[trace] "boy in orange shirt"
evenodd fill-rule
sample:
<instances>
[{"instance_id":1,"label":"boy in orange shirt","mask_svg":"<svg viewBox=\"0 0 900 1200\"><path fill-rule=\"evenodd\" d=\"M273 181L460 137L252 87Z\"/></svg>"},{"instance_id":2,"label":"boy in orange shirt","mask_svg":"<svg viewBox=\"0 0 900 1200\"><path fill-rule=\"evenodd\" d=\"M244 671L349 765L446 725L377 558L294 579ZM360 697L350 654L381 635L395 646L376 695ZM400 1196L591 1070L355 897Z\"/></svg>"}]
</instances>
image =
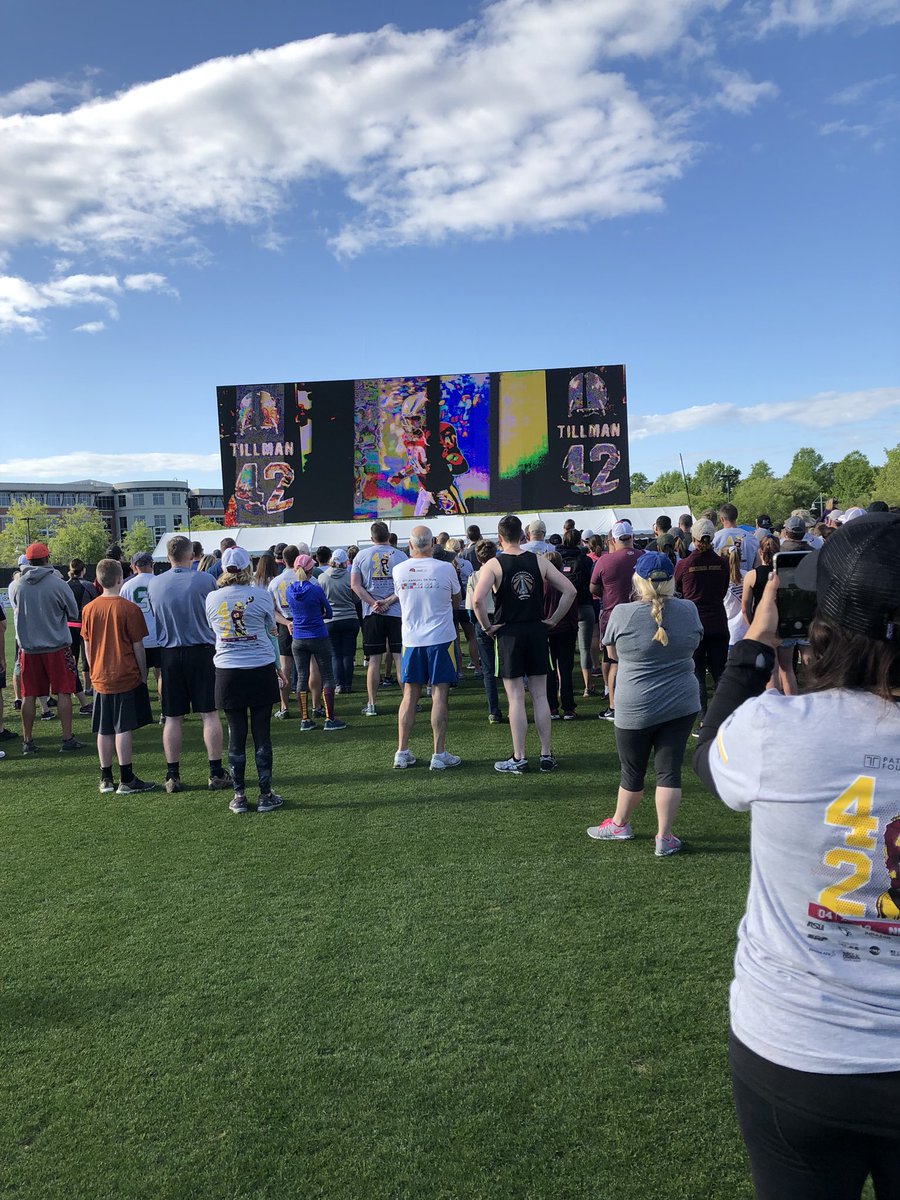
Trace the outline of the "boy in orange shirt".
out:
<instances>
[{"instance_id":1,"label":"boy in orange shirt","mask_svg":"<svg viewBox=\"0 0 900 1200\"><path fill-rule=\"evenodd\" d=\"M96 734L100 768L99 792L126 795L153 790L156 785L139 779L132 770L132 731L153 722L146 682L147 666L143 640L147 635L147 627L142 612L136 604L119 596L123 580L121 563L108 558L98 562L96 575L103 594L84 608L82 634L94 691L92 730ZM114 751L120 765L120 784L116 790L113 778L112 763Z\"/></svg>"}]
</instances>

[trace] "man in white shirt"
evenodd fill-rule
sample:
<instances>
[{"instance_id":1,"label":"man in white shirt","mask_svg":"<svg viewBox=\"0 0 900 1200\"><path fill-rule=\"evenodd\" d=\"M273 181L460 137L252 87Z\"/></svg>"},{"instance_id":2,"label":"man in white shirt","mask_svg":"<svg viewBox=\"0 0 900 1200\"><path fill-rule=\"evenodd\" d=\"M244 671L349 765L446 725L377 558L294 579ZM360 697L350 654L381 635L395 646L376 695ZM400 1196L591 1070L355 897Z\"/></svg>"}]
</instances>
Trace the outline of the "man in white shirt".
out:
<instances>
[{"instance_id":1,"label":"man in white shirt","mask_svg":"<svg viewBox=\"0 0 900 1200\"><path fill-rule=\"evenodd\" d=\"M153 577L153 558L151 552L143 551L132 556L131 563L133 574L123 582L119 595L137 604L143 615L148 632L143 641L148 672L153 669L156 681L157 693L161 699L161 678L160 674L161 654L156 637L156 628L155 619L149 600L149 582ZM160 724L164 724L164 718L160 718Z\"/></svg>"},{"instance_id":2,"label":"man in white shirt","mask_svg":"<svg viewBox=\"0 0 900 1200\"><path fill-rule=\"evenodd\" d=\"M292 618L286 597L288 587L298 580L293 565L301 552L297 545L290 544L283 547L280 558L283 568L268 584L268 589L273 597L276 622L281 673L284 683L279 685L280 697L279 711L274 715L278 719L287 719L289 710L288 703L292 674L294 667L292 652Z\"/></svg>"},{"instance_id":3,"label":"man in white shirt","mask_svg":"<svg viewBox=\"0 0 900 1200\"><path fill-rule=\"evenodd\" d=\"M396 597L392 577L393 568L406 560L406 554L390 545L388 525L379 519L370 526L372 545L358 553L352 563L350 582L352 590L363 602L363 617L362 628L364 653L368 659L367 678L367 703L362 711L364 716L377 716L376 701L380 680L381 660L387 647L394 656L402 654L401 609Z\"/></svg>"},{"instance_id":4,"label":"man in white shirt","mask_svg":"<svg viewBox=\"0 0 900 1200\"><path fill-rule=\"evenodd\" d=\"M555 548L546 541L546 524L537 518L527 526L527 541L523 548L536 554L543 555L551 553Z\"/></svg>"},{"instance_id":5,"label":"man in white shirt","mask_svg":"<svg viewBox=\"0 0 900 1200\"><path fill-rule=\"evenodd\" d=\"M722 528L715 533L712 545L713 550L718 554L737 544L740 544L741 556L741 571L744 575L755 566L760 543L753 534L737 526L738 509L733 505L726 503L720 506L718 513Z\"/></svg>"},{"instance_id":6,"label":"man in white shirt","mask_svg":"<svg viewBox=\"0 0 900 1200\"><path fill-rule=\"evenodd\" d=\"M424 526L417 526L411 531L409 543L411 558L394 566L392 572L394 594L401 611L403 651L399 674L404 693L398 716L398 749L394 759L394 768L405 769L417 762L409 749L409 740L415 720L416 708L423 686L430 685L432 701L431 720L434 750L429 769L440 770L458 766L462 759L445 750L450 685L459 679L453 611L461 599L459 579L453 564L433 559L431 530Z\"/></svg>"}]
</instances>

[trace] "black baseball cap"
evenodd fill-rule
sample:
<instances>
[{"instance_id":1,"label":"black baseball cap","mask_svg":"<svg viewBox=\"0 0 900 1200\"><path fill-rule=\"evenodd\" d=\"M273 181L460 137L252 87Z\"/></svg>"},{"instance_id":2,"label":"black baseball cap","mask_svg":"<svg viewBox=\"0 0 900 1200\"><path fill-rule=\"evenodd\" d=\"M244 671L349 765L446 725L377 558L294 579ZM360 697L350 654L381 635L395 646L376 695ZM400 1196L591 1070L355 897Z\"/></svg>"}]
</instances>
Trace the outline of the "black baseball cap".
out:
<instances>
[{"instance_id":1,"label":"black baseball cap","mask_svg":"<svg viewBox=\"0 0 900 1200\"><path fill-rule=\"evenodd\" d=\"M828 538L821 549L804 556L795 573L797 587L816 592L819 611L844 629L880 640L900 639L900 514L876 513L860 517L843 525Z\"/></svg>"}]
</instances>

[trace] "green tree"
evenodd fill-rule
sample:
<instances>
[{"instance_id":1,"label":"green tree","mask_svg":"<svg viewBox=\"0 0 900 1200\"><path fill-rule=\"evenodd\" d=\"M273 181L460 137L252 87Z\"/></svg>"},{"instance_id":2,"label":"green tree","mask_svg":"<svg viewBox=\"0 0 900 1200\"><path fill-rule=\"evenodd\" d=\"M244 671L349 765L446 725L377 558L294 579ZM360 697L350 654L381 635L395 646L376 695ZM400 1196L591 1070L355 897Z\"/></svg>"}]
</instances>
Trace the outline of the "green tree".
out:
<instances>
[{"instance_id":1,"label":"green tree","mask_svg":"<svg viewBox=\"0 0 900 1200\"><path fill-rule=\"evenodd\" d=\"M88 563L94 564L102 558L109 543L109 534L99 510L82 506L77 506L64 513L58 518L50 542L51 560L56 563L63 563L77 557Z\"/></svg>"},{"instance_id":2,"label":"green tree","mask_svg":"<svg viewBox=\"0 0 900 1200\"><path fill-rule=\"evenodd\" d=\"M208 517L192 516L190 523L192 531L209 531L223 529L223 521ZM179 532L189 536L187 529L182 528Z\"/></svg>"},{"instance_id":3,"label":"green tree","mask_svg":"<svg viewBox=\"0 0 900 1200\"><path fill-rule=\"evenodd\" d=\"M872 499L880 499L891 505L900 505L900 443L892 449L886 449L886 463L878 470L872 493Z\"/></svg>"},{"instance_id":4,"label":"green tree","mask_svg":"<svg viewBox=\"0 0 900 1200\"><path fill-rule=\"evenodd\" d=\"M649 491L650 487L650 482L647 476L641 472L631 472L631 485L632 491L641 493Z\"/></svg>"},{"instance_id":5,"label":"green tree","mask_svg":"<svg viewBox=\"0 0 900 1200\"><path fill-rule=\"evenodd\" d=\"M54 521L45 505L29 498L12 504L8 509L5 528L0 533L0 560L5 565L15 565L17 559L31 542L38 540L47 540L51 537L54 525Z\"/></svg>"},{"instance_id":6,"label":"green tree","mask_svg":"<svg viewBox=\"0 0 900 1200\"><path fill-rule=\"evenodd\" d=\"M122 539L122 549L125 556L129 559L137 553L155 549L157 542L156 536L143 519L137 519Z\"/></svg>"},{"instance_id":7,"label":"green tree","mask_svg":"<svg viewBox=\"0 0 900 1200\"><path fill-rule=\"evenodd\" d=\"M743 523L753 523L757 516L765 513L771 516L774 521L780 521L790 514L791 510L795 507L793 494L785 485L783 480L758 475L749 476L736 487L732 495L732 503L738 508L739 520Z\"/></svg>"},{"instance_id":8,"label":"green tree","mask_svg":"<svg viewBox=\"0 0 900 1200\"><path fill-rule=\"evenodd\" d=\"M684 478L679 470L670 470L660 474L646 490L654 496L666 497L676 495L684 496L685 492Z\"/></svg>"},{"instance_id":9,"label":"green tree","mask_svg":"<svg viewBox=\"0 0 900 1200\"><path fill-rule=\"evenodd\" d=\"M768 463L762 459L752 464L746 479L770 479L774 478L772 470Z\"/></svg>"},{"instance_id":10,"label":"green tree","mask_svg":"<svg viewBox=\"0 0 900 1200\"><path fill-rule=\"evenodd\" d=\"M845 507L858 503L864 505L868 503L875 478L875 469L862 452L854 450L834 465L833 490Z\"/></svg>"}]
</instances>

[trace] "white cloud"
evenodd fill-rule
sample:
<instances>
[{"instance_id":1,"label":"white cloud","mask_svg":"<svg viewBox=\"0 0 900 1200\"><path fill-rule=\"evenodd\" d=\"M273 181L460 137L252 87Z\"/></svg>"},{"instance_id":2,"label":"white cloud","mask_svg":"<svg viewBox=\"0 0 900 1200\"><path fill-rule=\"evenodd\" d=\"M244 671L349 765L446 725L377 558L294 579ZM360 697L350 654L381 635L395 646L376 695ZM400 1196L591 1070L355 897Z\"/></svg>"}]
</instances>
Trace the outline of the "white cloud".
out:
<instances>
[{"instance_id":1,"label":"white cloud","mask_svg":"<svg viewBox=\"0 0 900 1200\"><path fill-rule=\"evenodd\" d=\"M169 290L164 276L153 274L127 277L121 284L116 274L72 274L55 276L44 283L36 284L16 276L0 275L0 334L16 331L33 334L40 334L45 326L45 316L49 310L90 305L101 306L112 319L118 316L117 297L125 290ZM85 332L98 332L103 326L103 322L89 322L77 328ZM140 284L129 283L128 279L139 280Z\"/></svg>"},{"instance_id":2,"label":"white cloud","mask_svg":"<svg viewBox=\"0 0 900 1200\"><path fill-rule=\"evenodd\" d=\"M84 323L74 328L74 332L81 332L89 334L96 334L104 331L106 328L105 322L98 320Z\"/></svg>"},{"instance_id":3,"label":"white cloud","mask_svg":"<svg viewBox=\"0 0 900 1200\"><path fill-rule=\"evenodd\" d=\"M28 112L33 113L47 111L67 101L82 101L88 98L91 92L90 86L85 80L79 83L57 80L44 80L40 79L31 81L13 90L0 94L0 116Z\"/></svg>"},{"instance_id":4,"label":"white cloud","mask_svg":"<svg viewBox=\"0 0 900 1200\"><path fill-rule=\"evenodd\" d=\"M221 473L221 459L218 453L203 454L148 452L126 454L80 451L55 456L31 458L19 457L0 462L0 478L36 480L72 480L92 478L108 482L189 476L193 473Z\"/></svg>"},{"instance_id":5,"label":"white cloud","mask_svg":"<svg viewBox=\"0 0 900 1200\"><path fill-rule=\"evenodd\" d=\"M374 242L422 242L455 234L486 235L563 226L661 208L664 187L684 170L695 152L679 125L647 103L609 62L664 53L677 43L696 14L721 8L727 0L497 0L474 22L453 29L403 33L388 27L372 33L320 37L206 63L62 113L10 116L0 121L0 243L44 242L70 253L84 249L126 250L191 237L205 221L270 225L290 201L290 189L328 177L342 181L352 214L332 234L336 250L351 254ZM277 246L277 230L264 237Z\"/></svg>"},{"instance_id":6,"label":"white cloud","mask_svg":"<svg viewBox=\"0 0 900 1200\"><path fill-rule=\"evenodd\" d=\"M886 86L891 84L898 78L894 73L862 81L844 88L828 97L826 102L839 105L851 105L856 104L866 99Z\"/></svg>"},{"instance_id":7,"label":"white cloud","mask_svg":"<svg viewBox=\"0 0 900 1200\"><path fill-rule=\"evenodd\" d=\"M876 25L888 25L900 22L900 7L895 0L769 0L768 4L752 3L747 5L747 11L761 16L760 31L764 33L783 28L792 28L802 33L807 33L829 28L845 22L850 22L860 28Z\"/></svg>"},{"instance_id":8,"label":"white cloud","mask_svg":"<svg viewBox=\"0 0 900 1200\"><path fill-rule=\"evenodd\" d=\"M778 94L778 87L772 81L754 82L746 71L735 71L718 68L713 70L713 77L719 85L719 90L712 98L712 102L737 115L744 115L750 112L760 100L775 98Z\"/></svg>"},{"instance_id":9,"label":"white cloud","mask_svg":"<svg viewBox=\"0 0 900 1200\"><path fill-rule=\"evenodd\" d=\"M667 433L680 432L738 422L752 425L774 421L792 422L815 428L846 427L848 441L852 441L852 431L855 426L884 412L900 409L900 387L887 387L850 392L824 392L800 400L767 402L746 406L723 402L691 407L670 413L647 415L629 430L630 438L636 440Z\"/></svg>"}]
</instances>

